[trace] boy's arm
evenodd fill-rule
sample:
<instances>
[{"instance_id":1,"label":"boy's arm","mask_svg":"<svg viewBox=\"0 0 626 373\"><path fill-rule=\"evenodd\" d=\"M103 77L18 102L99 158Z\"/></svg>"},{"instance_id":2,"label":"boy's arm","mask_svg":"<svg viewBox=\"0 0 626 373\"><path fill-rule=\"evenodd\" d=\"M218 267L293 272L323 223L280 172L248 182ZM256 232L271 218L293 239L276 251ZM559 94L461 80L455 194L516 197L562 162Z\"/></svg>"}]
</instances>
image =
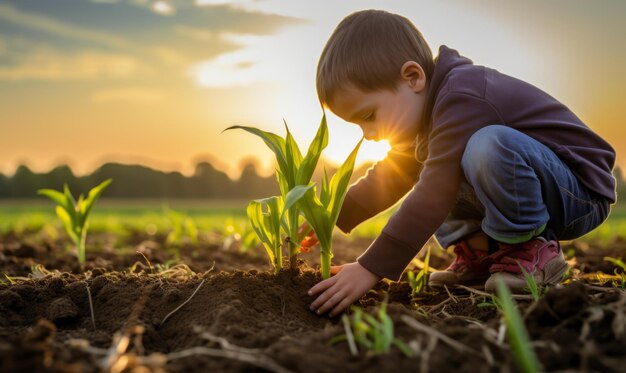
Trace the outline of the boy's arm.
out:
<instances>
[{"instance_id":1,"label":"boy's arm","mask_svg":"<svg viewBox=\"0 0 626 373\"><path fill-rule=\"evenodd\" d=\"M468 140L474 132L490 123L504 123L490 103L483 98L463 93L448 93L443 97L433 112L433 126L429 135L428 156L418 182L407 196L400 207L390 219L380 234L367 250L357 260L363 267L376 275L394 280L398 280L404 270L428 239L444 221L455 202L459 186L464 177L461 165L462 156Z\"/></svg>"},{"instance_id":2,"label":"boy's arm","mask_svg":"<svg viewBox=\"0 0 626 373\"><path fill-rule=\"evenodd\" d=\"M376 163L354 184L350 186L345 198L336 224L343 232L348 233L359 224L390 207L406 194L415 184L422 166L414 157L415 147L411 147L403 151L391 149L383 160Z\"/></svg>"}]
</instances>

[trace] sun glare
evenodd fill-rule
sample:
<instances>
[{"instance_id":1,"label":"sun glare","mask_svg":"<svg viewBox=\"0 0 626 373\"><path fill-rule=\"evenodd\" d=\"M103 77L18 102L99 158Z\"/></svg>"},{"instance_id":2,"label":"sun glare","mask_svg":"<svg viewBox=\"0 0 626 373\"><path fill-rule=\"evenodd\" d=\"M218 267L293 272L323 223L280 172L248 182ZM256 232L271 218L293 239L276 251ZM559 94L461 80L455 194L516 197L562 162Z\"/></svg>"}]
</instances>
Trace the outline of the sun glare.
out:
<instances>
[{"instance_id":1,"label":"sun glare","mask_svg":"<svg viewBox=\"0 0 626 373\"><path fill-rule=\"evenodd\" d=\"M359 157L361 162L382 160L387 154L391 148L390 144L385 140L377 141L364 141L359 151Z\"/></svg>"}]
</instances>

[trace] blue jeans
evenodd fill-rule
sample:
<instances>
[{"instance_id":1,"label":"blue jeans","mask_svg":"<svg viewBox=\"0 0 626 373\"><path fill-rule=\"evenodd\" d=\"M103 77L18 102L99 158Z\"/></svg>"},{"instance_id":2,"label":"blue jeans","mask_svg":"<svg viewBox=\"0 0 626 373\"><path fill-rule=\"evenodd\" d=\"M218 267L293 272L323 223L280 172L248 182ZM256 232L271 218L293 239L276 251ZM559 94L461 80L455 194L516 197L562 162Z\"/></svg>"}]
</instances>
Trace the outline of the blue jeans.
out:
<instances>
[{"instance_id":1,"label":"blue jeans","mask_svg":"<svg viewBox=\"0 0 626 373\"><path fill-rule=\"evenodd\" d=\"M577 238L589 232L601 224L609 216L610 202L605 198L595 194L579 181L566 164L561 161L549 148L525 134L504 125L491 125L481 129L472 135L466 146L462 159L462 167L466 179L460 187L455 205L446 220L434 234L442 247L446 248L468 234L481 230L497 241L512 244L524 242L538 235L551 239L566 240Z\"/></svg>"}]
</instances>

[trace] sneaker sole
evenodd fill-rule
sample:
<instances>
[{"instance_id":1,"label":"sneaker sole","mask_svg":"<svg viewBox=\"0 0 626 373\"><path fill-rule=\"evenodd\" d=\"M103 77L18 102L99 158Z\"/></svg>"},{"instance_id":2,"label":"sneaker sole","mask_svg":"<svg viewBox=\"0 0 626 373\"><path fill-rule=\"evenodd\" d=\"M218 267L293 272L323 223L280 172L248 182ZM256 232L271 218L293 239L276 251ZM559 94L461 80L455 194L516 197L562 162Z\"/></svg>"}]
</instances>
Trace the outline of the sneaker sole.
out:
<instances>
[{"instance_id":1,"label":"sneaker sole","mask_svg":"<svg viewBox=\"0 0 626 373\"><path fill-rule=\"evenodd\" d=\"M548 272L552 274L544 279L544 285L549 285L553 286L558 284L562 282L563 277L569 268L569 266L565 260L562 256L555 258L551 261L555 261L554 266L556 268L550 268L549 272L547 267L553 263L549 262L546 264L546 268L544 268L544 273Z\"/></svg>"}]
</instances>

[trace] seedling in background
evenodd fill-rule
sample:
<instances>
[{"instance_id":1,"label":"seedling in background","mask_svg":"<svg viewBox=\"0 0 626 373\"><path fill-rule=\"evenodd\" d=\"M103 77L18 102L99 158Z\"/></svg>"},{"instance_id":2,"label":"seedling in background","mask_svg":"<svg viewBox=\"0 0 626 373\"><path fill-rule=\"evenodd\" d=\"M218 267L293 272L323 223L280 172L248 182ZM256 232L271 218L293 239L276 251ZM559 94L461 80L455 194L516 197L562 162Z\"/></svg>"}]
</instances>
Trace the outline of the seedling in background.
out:
<instances>
[{"instance_id":1,"label":"seedling in background","mask_svg":"<svg viewBox=\"0 0 626 373\"><path fill-rule=\"evenodd\" d=\"M526 281L527 285L526 289L530 292L534 301L538 301L541 295L542 291L539 287L534 276L530 274L518 263L518 265L520 268L523 274Z\"/></svg>"},{"instance_id":2,"label":"seedling in background","mask_svg":"<svg viewBox=\"0 0 626 373\"><path fill-rule=\"evenodd\" d=\"M325 114L321 121L319 128L304 157L285 123L286 137L282 138L281 136L252 127L240 126L233 126L224 130L241 129L260 137L275 155L277 166L276 172L282 200L285 201L289 192L296 186L308 186L322 151L328 145L328 131ZM280 225L283 229L287 238L289 250L290 263L293 268L297 265L297 256L299 249L298 243L308 231L298 236L298 229L300 225L300 216L297 205L293 205L288 208L285 214L280 214L285 220ZM265 246L265 241L260 237ZM273 245L275 240L271 240Z\"/></svg>"},{"instance_id":3,"label":"seedling in background","mask_svg":"<svg viewBox=\"0 0 626 373\"><path fill-rule=\"evenodd\" d=\"M387 304L387 298L380 307L376 318L364 312L359 307L352 307L353 314L351 318L346 315L342 315L342 320L346 329L346 334L338 336L327 342L331 344L346 340L350 344L351 352L355 357L358 353L354 342L367 350L369 354L378 355L388 353L394 344L402 353L408 357L412 357L412 350L403 342L395 337L393 321L386 312Z\"/></svg>"},{"instance_id":4,"label":"seedling in background","mask_svg":"<svg viewBox=\"0 0 626 373\"><path fill-rule=\"evenodd\" d=\"M70 190L67 184L65 184L63 193L50 189L39 189L37 194L45 196L56 202L56 214L63 223L66 231L76 246L79 263L85 264L85 247L87 231L89 226L88 218L92 208L96 201L107 187L111 184L112 179L108 179L90 190L86 198L81 194L77 202L72 195Z\"/></svg>"},{"instance_id":5,"label":"seedling in background","mask_svg":"<svg viewBox=\"0 0 626 373\"><path fill-rule=\"evenodd\" d=\"M530 339L522 318L518 310L510 292L503 280L498 280L497 285L497 299L494 295L494 302L502 312L504 321L508 331L507 332L508 339L515 357L519 365L521 371L529 373L530 372L539 372L539 363L531 344Z\"/></svg>"},{"instance_id":6,"label":"seedling in background","mask_svg":"<svg viewBox=\"0 0 626 373\"><path fill-rule=\"evenodd\" d=\"M256 234L256 233L249 223L245 223L235 222L233 218L229 218L225 221L225 225L218 231L223 238L223 242L222 246L224 250L230 250L234 248L239 251L244 252L256 247L261 243Z\"/></svg>"},{"instance_id":7,"label":"seedling in background","mask_svg":"<svg viewBox=\"0 0 626 373\"><path fill-rule=\"evenodd\" d=\"M604 260L612 263L623 271L620 274L616 268L614 272L616 279L612 281L613 285L614 286L622 289L626 289L626 264L621 259L617 258L608 257L604 257Z\"/></svg>"},{"instance_id":8,"label":"seedling in background","mask_svg":"<svg viewBox=\"0 0 626 373\"><path fill-rule=\"evenodd\" d=\"M416 295L422 292L426 287L428 283L429 269L430 250L431 246L428 247L424 262L424 266L416 275L414 271L407 272L408 281L410 286L412 290L411 295L412 299Z\"/></svg>"},{"instance_id":9,"label":"seedling in background","mask_svg":"<svg viewBox=\"0 0 626 373\"><path fill-rule=\"evenodd\" d=\"M176 244L182 241L184 237L187 237L192 244L196 244L198 241L198 231L197 226L192 218L185 213L176 211L165 207L165 213L170 221L171 229L166 239L166 244Z\"/></svg>"}]
</instances>

